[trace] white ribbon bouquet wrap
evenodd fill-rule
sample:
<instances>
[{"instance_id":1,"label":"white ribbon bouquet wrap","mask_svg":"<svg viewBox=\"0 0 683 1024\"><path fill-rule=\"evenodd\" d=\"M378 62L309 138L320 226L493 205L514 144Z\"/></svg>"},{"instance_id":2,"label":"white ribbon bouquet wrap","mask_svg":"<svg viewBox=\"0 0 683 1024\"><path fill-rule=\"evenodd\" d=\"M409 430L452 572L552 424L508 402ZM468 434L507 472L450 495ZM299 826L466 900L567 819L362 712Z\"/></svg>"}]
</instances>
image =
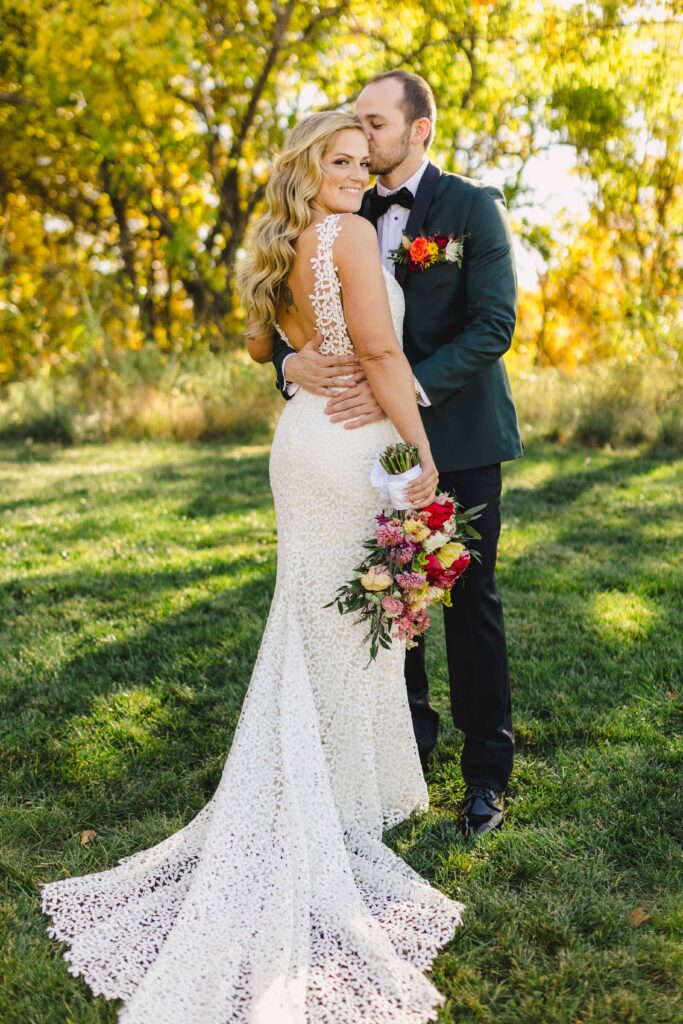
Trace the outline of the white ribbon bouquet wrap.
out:
<instances>
[{"instance_id":1,"label":"white ribbon bouquet wrap","mask_svg":"<svg viewBox=\"0 0 683 1024\"><path fill-rule=\"evenodd\" d=\"M418 464L413 466L409 469L399 474L391 474L382 466L379 457L372 467L370 477L371 483L378 490L381 500L396 510L407 510L413 506L404 499L404 490L408 483L419 477L422 473L422 467Z\"/></svg>"}]
</instances>

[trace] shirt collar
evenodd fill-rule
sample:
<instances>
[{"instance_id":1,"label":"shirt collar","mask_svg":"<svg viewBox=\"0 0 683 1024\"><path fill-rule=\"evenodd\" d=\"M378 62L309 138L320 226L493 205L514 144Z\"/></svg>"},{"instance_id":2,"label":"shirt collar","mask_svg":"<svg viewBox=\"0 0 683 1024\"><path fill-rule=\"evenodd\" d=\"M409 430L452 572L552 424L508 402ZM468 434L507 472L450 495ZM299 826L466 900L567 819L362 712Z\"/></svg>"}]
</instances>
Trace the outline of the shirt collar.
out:
<instances>
[{"instance_id":1,"label":"shirt collar","mask_svg":"<svg viewBox=\"0 0 683 1024\"><path fill-rule=\"evenodd\" d=\"M425 153L422 163L410 178L394 189L389 189L382 185L378 180L376 184L377 193L381 196L385 196L393 194L402 188L406 188L415 195L421 179L428 165L428 158Z\"/></svg>"}]
</instances>

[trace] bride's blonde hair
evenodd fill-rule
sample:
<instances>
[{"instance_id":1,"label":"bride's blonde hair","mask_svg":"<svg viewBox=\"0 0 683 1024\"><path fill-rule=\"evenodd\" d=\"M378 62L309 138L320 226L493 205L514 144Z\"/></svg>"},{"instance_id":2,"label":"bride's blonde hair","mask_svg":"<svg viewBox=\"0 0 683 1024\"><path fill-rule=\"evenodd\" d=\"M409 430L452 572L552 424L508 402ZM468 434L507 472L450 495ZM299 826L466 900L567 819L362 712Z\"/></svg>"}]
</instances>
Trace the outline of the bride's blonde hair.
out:
<instances>
[{"instance_id":1,"label":"bride's blonde hair","mask_svg":"<svg viewBox=\"0 0 683 1024\"><path fill-rule=\"evenodd\" d=\"M255 224L251 233L250 251L242 262L237 275L237 286L250 323L250 329L267 334L275 322L280 287L288 278L295 255L294 242L311 221L310 202L319 191L323 178L322 159L333 143L335 136L344 129L363 130L360 121L353 115L336 111L310 114L299 122L287 135L266 188L266 212Z\"/></svg>"}]
</instances>

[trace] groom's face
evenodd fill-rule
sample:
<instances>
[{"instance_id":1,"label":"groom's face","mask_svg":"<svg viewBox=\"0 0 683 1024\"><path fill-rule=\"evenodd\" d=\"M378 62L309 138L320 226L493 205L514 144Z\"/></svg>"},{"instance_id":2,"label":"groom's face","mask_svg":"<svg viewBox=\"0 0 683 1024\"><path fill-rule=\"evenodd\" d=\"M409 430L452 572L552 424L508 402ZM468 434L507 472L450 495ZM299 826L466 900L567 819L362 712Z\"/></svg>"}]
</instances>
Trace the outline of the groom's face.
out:
<instances>
[{"instance_id":1,"label":"groom's face","mask_svg":"<svg viewBox=\"0 0 683 1024\"><path fill-rule=\"evenodd\" d=\"M370 172L376 174L388 174L406 160L411 150L411 126L407 123L402 106L403 94L403 84L395 79L385 79L365 87L359 95L356 106L356 113L362 123L368 142L371 165Z\"/></svg>"}]
</instances>

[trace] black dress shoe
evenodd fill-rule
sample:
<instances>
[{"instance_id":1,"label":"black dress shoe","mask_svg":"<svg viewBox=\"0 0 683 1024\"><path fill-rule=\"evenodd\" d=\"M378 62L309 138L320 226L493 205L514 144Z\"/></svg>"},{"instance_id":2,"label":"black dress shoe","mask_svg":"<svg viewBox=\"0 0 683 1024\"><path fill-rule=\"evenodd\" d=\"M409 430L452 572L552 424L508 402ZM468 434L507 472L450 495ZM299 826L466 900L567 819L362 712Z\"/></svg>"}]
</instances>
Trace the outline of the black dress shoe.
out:
<instances>
[{"instance_id":1,"label":"black dress shoe","mask_svg":"<svg viewBox=\"0 0 683 1024\"><path fill-rule=\"evenodd\" d=\"M495 789L477 786L468 786L460 810L460 830L467 839L481 836L502 825L503 819L503 809L502 792Z\"/></svg>"}]
</instances>

